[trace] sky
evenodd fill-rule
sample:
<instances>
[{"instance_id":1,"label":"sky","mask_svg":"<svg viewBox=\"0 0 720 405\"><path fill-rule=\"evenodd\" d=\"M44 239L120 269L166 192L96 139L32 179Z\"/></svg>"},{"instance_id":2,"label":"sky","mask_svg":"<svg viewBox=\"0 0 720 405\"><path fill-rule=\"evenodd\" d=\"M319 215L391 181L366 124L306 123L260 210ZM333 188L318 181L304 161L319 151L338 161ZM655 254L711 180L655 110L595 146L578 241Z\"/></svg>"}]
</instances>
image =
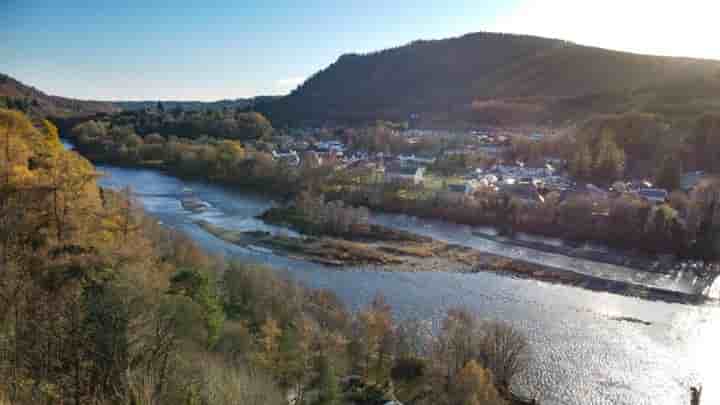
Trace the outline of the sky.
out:
<instances>
[{"instance_id":1,"label":"sky","mask_svg":"<svg viewBox=\"0 0 720 405\"><path fill-rule=\"evenodd\" d=\"M212 100L287 93L312 74L332 63L343 53L363 53L406 44L417 39L440 39L480 31L523 33L563 39L582 44L643 53L720 59L720 24L716 23L720 10L720 1L716 0L384 0L347 1L339 0L272 1L240 0L121 0L0 0L0 71L51 94L83 99L111 100Z\"/></svg>"}]
</instances>

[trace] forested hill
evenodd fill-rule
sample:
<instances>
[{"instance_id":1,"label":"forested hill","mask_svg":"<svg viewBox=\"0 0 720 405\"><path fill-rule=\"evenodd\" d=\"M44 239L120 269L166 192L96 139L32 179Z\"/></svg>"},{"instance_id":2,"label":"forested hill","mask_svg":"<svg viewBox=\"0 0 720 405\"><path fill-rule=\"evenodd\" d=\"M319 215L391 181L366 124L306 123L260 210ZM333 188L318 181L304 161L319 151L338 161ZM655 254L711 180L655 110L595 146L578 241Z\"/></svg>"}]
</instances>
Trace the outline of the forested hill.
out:
<instances>
[{"instance_id":1,"label":"forested hill","mask_svg":"<svg viewBox=\"0 0 720 405\"><path fill-rule=\"evenodd\" d=\"M164 109L170 110L179 108L186 111L202 111L211 110L213 111L227 109L251 109L258 103L270 102L280 98L276 96L256 96L258 97L231 99L208 102L197 101L120 101L111 103L124 111L133 111L157 108L158 105L162 105Z\"/></svg>"},{"instance_id":2,"label":"forested hill","mask_svg":"<svg viewBox=\"0 0 720 405\"><path fill-rule=\"evenodd\" d=\"M80 100L48 95L33 87L26 85L7 75L0 73L0 108L12 108L32 115L44 117L50 116L59 117L66 117L87 116L99 113L110 113L120 111L117 107L109 103L104 102Z\"/></svg>"},{"instance_id":3,"label":"forested hill","mask_svg":"<svg viewBox=\"0 0 720 405\"><path fill-rule=\"evenodd\" d=\"M613 113L633 110L661 113L674 117L695 114L709 109L720 94L720 61L639 55L583 46L555 39L492 33L475 33L456 38L428 41L417 41L405 46L364 55L350 54L341 56L336 62L313 76L288 96L258 108L275 123L343 121L358 122L380 119L405 120L415 112L421 121L501 123L543 122L583 118L589 113Z\"/></svg>"}]
</instances>

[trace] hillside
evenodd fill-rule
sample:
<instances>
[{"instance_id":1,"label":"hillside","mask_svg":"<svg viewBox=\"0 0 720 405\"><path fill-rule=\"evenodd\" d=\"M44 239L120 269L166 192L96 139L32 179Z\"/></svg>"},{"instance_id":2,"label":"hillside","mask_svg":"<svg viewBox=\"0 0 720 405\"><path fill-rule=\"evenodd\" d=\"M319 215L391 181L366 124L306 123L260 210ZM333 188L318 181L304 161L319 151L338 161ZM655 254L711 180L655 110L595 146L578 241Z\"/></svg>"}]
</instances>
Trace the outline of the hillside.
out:
<instances>
[{"instance_id":1,"label":"hillside","mask_svg":"<svg viewBox=\"0 0 720 405\"><path fill-rule=\"evenodd\" d=\"M48 95L33 87L26 85L15 79L0 72L0 108L5 107L9 107L23 111L32 115L61 117L82 116L92 115L98 113L110 113L118 111L118 108L109 103L103 102L78 100L55 96Z\"/></svg>"},{"instance_id":2,"label":"hillside","mask_svg":"<svg viewBox=\"0 0 720 405\"><path fill-rule=\"evenodd\" d=\"M211 102L195 101L162 101L163 107L167 110L171 110L179 107L186 111L221 110L228 108L231 109L250 109L258 103L265 102L270 102L275 100L280 97L272 96L257 96L257 97L215 101ZM147 101L121 101L111 103L124 111L134 111L157 107L158 101L145 100Z\"/></svg>"},{"instance_id":3,"label":"hillside","mask_svg":"<svg viewBox=\"0 0 720 405\"><path fill-rule=\"evenodd\" d=\"M456 122L495 124L550 123L584 117L591 113L615 113L633 110L666 114L673 117L692 115L720 105L720 61L640 55L583 46L563 41L536 37L489 33L475 33L456 38L414 42L408 45L364 55L344 54L333 64L313 76L287 97L257 107L276 124L291 122L361 122L379 119L404 120L415 113L424 124Z\"/></svg>"}]
</instances>

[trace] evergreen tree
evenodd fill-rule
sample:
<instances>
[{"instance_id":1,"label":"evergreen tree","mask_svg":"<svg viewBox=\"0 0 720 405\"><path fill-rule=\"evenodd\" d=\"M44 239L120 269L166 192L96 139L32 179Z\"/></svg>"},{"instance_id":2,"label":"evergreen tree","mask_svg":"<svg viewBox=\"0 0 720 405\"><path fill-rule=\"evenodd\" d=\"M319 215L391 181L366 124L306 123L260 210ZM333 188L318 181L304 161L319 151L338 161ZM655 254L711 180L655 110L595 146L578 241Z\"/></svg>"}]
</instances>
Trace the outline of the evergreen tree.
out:
<instances>
[{"instance_id":1,"label":"evergreen tree","mask_svg":"<svg viewBox=\"0 0 720 405\"><path fill-rule=\"evenodd\" d=\"M587 144L583 143L580 148L580 149L576 151L570 163L570 170L573 175L574 176L581 179L585 179L589 177L591 173L592 165L592 157L590 149Z\"/></svg>"},{"instance_id":2,"label":"evergreen tree","mask_svg":"<svg viewBox=\"0 0 720 405\"><path fill-rule=\"evenodd\" d=\"M625 153L617 144L614 140L613 131L608 129L602 131L602 134L597 146L597 151L593 167L593 176L609 182L616 180L623 176L625 165Z\"/></svg>"},{"instance_id":3,"label":"evergreen tree","mask_svg":"<svg viewBox=\"0 0 720 405\"><path fill-rule=\"evenodd\" d=\"M207 335L207 345L210 349L216 344L220 336L224 321L224 314L214 281L208 273L191 269L184 269L175 274L171 280L171 292L182 295L186 295L199 305L202 309Z\"/></svg>"},{"instance_id":4,"label":"evergreen tree","mask_svg":"<svg viewBox=\"0 0 720 405\"><path fill-rule=\"evenodd\" d=\"M319 361L319 395L317 403L319 405L335 405L339 404L340 392L337 379L332 365L326 356L322 356Z\"/></svg>"},{"instance_id":5,"label":"evergreen tree","mask_svg":"<svg viewBox=\"0 0 720 405\"><path fill-rule=\"evenodd\" d=\"M668 190L675 190L680 188L681 184L681 179L683 170L681 161L673 155L668 155L663 161L662 165L657 174L656 179L657 185Z\"/></svg>"}]
</instances>

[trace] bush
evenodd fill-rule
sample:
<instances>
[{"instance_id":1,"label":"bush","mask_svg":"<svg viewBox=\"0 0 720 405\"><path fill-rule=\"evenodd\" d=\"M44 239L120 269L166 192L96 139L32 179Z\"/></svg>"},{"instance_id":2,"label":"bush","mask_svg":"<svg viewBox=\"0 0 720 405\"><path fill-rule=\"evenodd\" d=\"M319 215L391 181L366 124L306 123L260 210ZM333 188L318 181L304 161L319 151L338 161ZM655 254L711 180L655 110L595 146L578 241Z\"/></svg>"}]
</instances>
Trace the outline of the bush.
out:
<instances>
[{"instance_id":1,"label":"bush","mask_svg":"<svg viewBox=\"0 0 720 405\"><path fill-rule=\"evenodd\" d=\"M398 359L395 363L391 370L391 376L394 381L413 381L426 375L428 367L426 360L415 358L407 358L405 359Z\"/></svg>"}]
</instances>

